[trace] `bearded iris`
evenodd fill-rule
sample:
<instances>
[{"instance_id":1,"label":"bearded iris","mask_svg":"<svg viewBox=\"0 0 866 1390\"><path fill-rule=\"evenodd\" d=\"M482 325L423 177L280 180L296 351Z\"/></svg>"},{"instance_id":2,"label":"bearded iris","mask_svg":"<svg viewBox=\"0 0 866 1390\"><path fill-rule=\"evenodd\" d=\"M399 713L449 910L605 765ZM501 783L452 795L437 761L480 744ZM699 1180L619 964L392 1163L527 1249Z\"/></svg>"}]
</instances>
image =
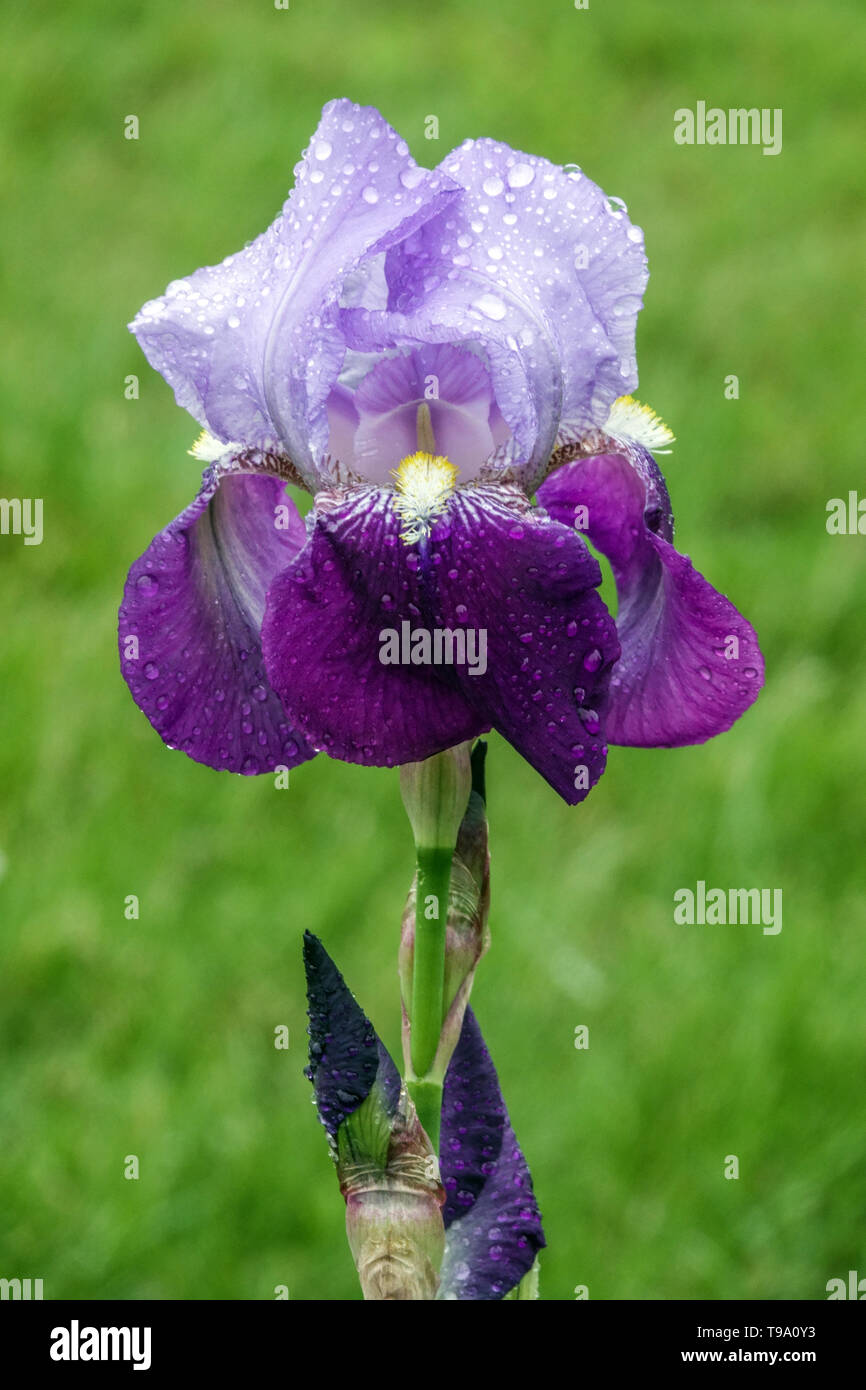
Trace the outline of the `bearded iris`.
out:
<instances>
[{"instance_id":1,"label":"bearded iris","mask_svg":"<svg viewBox=\"0 0 866 1390\"><path fill-rule=\"evenodd\" d=\"M319 752L362 765L401 766L401 790L415 840L416 870L401 924L400 967L404 1078L319 941L306 936L311 1080L347 1207L347 1236L368 1299L531 1297L543 1234L528 1169L511 1127L491 1060L467 1000L489 939L489 862L481 733L498 729L570 804L580 801L604 770L607 742L649 746L700 742L728 728L757 696L764 672L754 630L674 547L670 498L655 456L674 440L666 425L629 395L637 383L633 333L647 278L642 232L575 167L563 169L490 140L467 141L429 172L375 110L338 100L327 105L280 217L244 250L169 286L131 324L142 348L204 430L191 452L207 465L198 495L131 567L120 612L121 665L136 701L166 742L211 767L250 774L299 765ZM598 551L609 559L618 590L616 621L601 600ZM304 519L286 485L314 494Z\"/></svg>"},{"instance_id":2,"label":"bearded iris","mask_svg":"<svg viewBox=\"0 0 866 1390\"><path fill-rule=\"evenodd\" d=\"M282 213L265 233L237 254L174 283L130 325L145 353L205 431L192 452L208 465L197 497L151 544L130 571L120 615L121 664L134 698L165 741L212 767L253 774L302 763L319 751L366 766L415 763L495 727L570 804L581 800L603 772L607 742L651 746L700 742L728 728L755 698L762 681L762 660L752 627L675 549L668 491L651 451L671 438L655 417L628 397L637 384L633 336L647 276L642 232L584 175L485 139L467 141L428 172L377 112L340 99L326 106ZM414 628L486 630L487 668L382 664L379 634L406 621ZM600 569L590 545L610 559L619 592L616 622L599 597ZM285 488L287 482L315 494L305 522Z\"/></svg>"}]
</instances>

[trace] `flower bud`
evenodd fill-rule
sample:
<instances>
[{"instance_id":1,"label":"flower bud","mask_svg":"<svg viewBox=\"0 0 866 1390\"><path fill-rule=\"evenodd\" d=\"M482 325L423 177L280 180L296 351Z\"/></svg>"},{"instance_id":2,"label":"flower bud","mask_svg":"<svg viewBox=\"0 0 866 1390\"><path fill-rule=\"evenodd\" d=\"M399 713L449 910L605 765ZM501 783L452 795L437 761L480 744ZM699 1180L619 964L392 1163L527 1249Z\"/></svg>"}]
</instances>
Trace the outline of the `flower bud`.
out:
<instances>
[{"instance_id":1,"label":"flower bud","mask_svg":"<svg viewBox=\"0 0 866 1390\"><path fill-rule=\"evenodd\" d=\"M400 769L401 792L417 848L453 850L471 789L470 743L462 743L423 761L403 765Z\"/></svg>"},{"instance_id":2,"label":"flower bud","mask_svg":"<svg viewBox=\"0 0 866 1390\"><path fill-rule=\"evenodd\" d=\"M459 1038L477 964L489 946L489 858L483 772L486 744L478 743L472 753L471 772L473 787L460 826L452 859L446 927L443 1000L443 1023L435 1058L426 1079L441 1085L451 1056ZM406 1065L411 1074L410 1046L412 985L418 882L416 873L403 913L399 965L403 1011L403 1044Z\"/></svg>"}]
</instances>

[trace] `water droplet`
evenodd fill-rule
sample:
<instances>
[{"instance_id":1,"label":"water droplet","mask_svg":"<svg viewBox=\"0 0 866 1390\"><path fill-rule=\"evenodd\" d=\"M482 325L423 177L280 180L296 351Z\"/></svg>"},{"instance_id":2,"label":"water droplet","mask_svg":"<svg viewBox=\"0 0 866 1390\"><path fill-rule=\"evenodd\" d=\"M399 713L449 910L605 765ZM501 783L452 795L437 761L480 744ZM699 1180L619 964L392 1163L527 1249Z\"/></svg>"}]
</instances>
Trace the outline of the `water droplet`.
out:
<instances>
[{"instance_id":1,"label":"water droplet","mask_svg":"<svg viewBox=\"0 0 866 1390\"><path fill-rule=\"evenodd\" d=\"M703 679L707 681L711 681L711 673L709 669L705 666L698 667L698 673L701 677Z\"/></svg>"},{"instance_id":2,"label":"water droplet","mask_svg":"<svg viewBox=\"0 0 866 1390\"><path fill-rule=\"evenodd\" d=\"M510 187L515 188L519 188L527 186L533 181L535 174L533 167L522 162L515 165L507 174L507 180Z\"/></svg>"},{"instance_id":3,"label":"water droplet","mask_svg":"<svg viewBox=\"0 0 866 1390\"><path fill-rule=\"evenodd\" d=\"M314 154L316 159L322 161L327 160L330 156L332 152L332 145L326 140L319 140L314 149Z\"/></svg>"},{"instance_id":4,"label":"water droplet","mask_svg":"<svg viewBox=\"0 0 866 1390\"><path fill-rule=\"evenodd\" d=\"M259 684L253 687L251 693L254 699L260 702L264 702L267 698L267 691L265 687Z\"/></svg>"},{"instance_id":5,"label":"water droplet","mask_svg":"<svg viewBox=\"0 0 866 1390\"><path fill-rule=\"evenodd\" d=\"M482 186L483 192L489 196L496 196L503 192L505 185L500 177L493 175L484 180Z\"/></svg>"},{"instance_id":6,"label":"water droplet","mask_svg":"<svg viewBox=\"0 0 866 1390\"><path fill-rule=\"evenodd\" d=\"M505 305L498 296L487 293L474 302L474 307L488 318L494 321L501 321L505 316L507 311Z\"/></svg>"},{"instance_id":7,"label":"water droplet","mask_svg":"<svg viewBox=\"0 0 866 1390\"><path fill-rule=\"evenodd\" d=\"M603 658L601 652L597 649L591 649L584 658L583 663L584 669L590 672L594 672L598 670L602 663Z\"/></svg>"},{"instance_id":8,"label":"water droplet","mask_svg":"<svg viewBox=\"0 0 866 1390\"><path fill-rule=\"evenodd\" d=\"M143 670L143 674L147 680L152 681L159 677L159 669L152 661L145 664Z\"/></svg>"},{"instance_id":9,"label":"water droplet","mask_svg":"<svg viewBox=\"0 0 866 1390\"><path fill-rule=\"evenodd\" d=\"M379 194L376 188L371 185L367 185L362 191L362 197L367 204L374 205L379 201Z\"/></svg>"},{"instance_id":10,"label":"water droplet","mask_svg":"<svg viewBox=\"0 0 866 1390\"><path fill-rule=\"evenodd\" d=\"M158 588L158 581L152 576L148 574L141 574L136 582L136 587L139 592L147 597L157 592Z\"/></svg>"},{"instance_id":11,"label":"water droplet","mask_svg":"<svg viewBox=\"0 0 866 1390\"><path fill-rule=\"evenodd\" d=\"M588 733L593 734L597 733L600 728L600 721L597 712L589 708L582 707L578 709L578 714Z\"/></svg>"}]
</instances>

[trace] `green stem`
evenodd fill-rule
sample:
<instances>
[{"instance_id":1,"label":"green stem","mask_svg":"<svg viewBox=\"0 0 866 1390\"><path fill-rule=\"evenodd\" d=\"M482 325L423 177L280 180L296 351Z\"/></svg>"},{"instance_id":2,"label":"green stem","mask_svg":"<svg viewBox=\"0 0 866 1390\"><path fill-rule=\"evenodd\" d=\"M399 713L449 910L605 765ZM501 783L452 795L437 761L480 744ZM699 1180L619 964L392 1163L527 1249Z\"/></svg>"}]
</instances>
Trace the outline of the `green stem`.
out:
<instances>
[{"instance_id":1,"label":"green stem","mask_svg":"<svg viewBox=\"0 0 866 1390\"><path fill-rule=\"evenodd\" d=\"M430 1141L434 1151L438 1154L442 1096L442 1086L435 1082L423 1080L407 1080L407 1088L415 1106L418 1118Z\"/></svg>"},{"instance_id":2,"label":"green stem","mask_svg":"<svg viewBox=\"0 0 866 1390\"><path fill-rule=\"evenodd\" d=\"M417 893L412 988L410 1051L412 1067L417 1083L423 1083L434 1061L442 1029L446 930L453 849L417 847ZM436 1128L438 1133L438 1110Z\"/></svg>"}]
</instances>

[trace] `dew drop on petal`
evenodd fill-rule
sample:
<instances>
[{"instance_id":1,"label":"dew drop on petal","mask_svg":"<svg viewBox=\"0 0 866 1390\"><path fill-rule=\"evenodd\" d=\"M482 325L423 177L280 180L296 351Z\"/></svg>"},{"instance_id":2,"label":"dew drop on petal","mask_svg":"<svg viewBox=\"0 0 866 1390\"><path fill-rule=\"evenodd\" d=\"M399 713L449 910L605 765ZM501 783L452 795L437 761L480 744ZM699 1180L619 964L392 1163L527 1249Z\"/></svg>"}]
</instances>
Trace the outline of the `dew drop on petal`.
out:
<instances>
[{"instance_id":1,"label":"dew drop on petal","mask_svg":"<svg viewBox=\"0 0 866 1390\"><path fill-rule=\"evenodd\" d=\"M535 174L534 169L530 165L521 162L515 165L507 174L507 180L510 187L515 188L519 188L527 186L533 181Z\"/></svg>"},{"instance_id":2,"label":"dew drop on petal","mask_svg":"<svg viewBox=\"0 0 866 1390\"><path fill-rule=\"evenodd\" d=\"M474 302L474 307L492 321L501 321L505 316L507 311L504 303L498 296L487 293Z\"/></svg>"}]
</instances>

